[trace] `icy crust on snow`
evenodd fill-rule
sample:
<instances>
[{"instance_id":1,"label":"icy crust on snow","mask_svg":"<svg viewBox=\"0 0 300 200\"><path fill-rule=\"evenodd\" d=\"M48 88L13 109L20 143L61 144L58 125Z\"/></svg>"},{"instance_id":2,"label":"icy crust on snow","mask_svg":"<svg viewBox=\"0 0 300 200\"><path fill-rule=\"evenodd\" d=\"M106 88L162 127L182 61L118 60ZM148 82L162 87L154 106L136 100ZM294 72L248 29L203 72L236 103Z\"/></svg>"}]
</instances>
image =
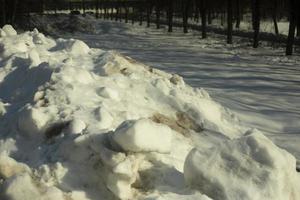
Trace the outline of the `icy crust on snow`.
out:
<instances>
[{"instance_id":1,"label":"icy crust on snow","mask_svg":"<svg viewBox=\"0 0 300 200\"><path fill-rule=\"evenodd\" d=\"M188 199L207 200L213 198L227 198L228 191L237 190L229 199L246 199L249 192L260 193L266 199L272 199L274 195L291 200L298 195L293 189L298 186L298 176L295 171L294 158L271 143L264 136L242 136L249 128L242 127L232 113L211 99L206 91L188 86L180 76L167 73L144 65L113 51L106 52L99 49L90 49L84 42L77 40L53 39L46 37L36 29L18 35L11 26L5 26L0 31L0 176L0 199L20 200L45 199L71 200L126 199ZM270 191L273 186L277 188L272 197ZM232 179L240 182L230 187ZM238 169L242 169L250 174L242 174ZM247 184L252 184L251 191L247 190ZM254 180L245 182L250 175ZM218 155L229 156L222 159ZM261 182L265 187L257 187ZM213 154L217 159L208 157ZM227 173L226 169L231 169L231 173ZM215 194L211 191L222 191ZM220 174L214 170L219 168ZM197 146L197 151L191 150ZM229 150L235 153L229 155ZM275 174L281 178L275 179ZM286 187L280 188L285 183ZM282 196L287 194L291 197Z\"/></svg>"},{"instance_id":2,"label":"icy crust on snow","mask_svg":"<svg viewBox=\"0 0 300 200\"><path fill-rule=\"evenodd\" d=\"M254 131L248 133L243 137L225 142L216 147L205 149L193 149L189 154L185 162L184 171L185 180L190 186L198 189L216 200L231 200L235 199L252 200L270 199L277 200L289 199L291 200L300 198L300 178L296 171L296 160L292 155L276 146L267 138L258 131Z\"/></svg>"}]
</instances>

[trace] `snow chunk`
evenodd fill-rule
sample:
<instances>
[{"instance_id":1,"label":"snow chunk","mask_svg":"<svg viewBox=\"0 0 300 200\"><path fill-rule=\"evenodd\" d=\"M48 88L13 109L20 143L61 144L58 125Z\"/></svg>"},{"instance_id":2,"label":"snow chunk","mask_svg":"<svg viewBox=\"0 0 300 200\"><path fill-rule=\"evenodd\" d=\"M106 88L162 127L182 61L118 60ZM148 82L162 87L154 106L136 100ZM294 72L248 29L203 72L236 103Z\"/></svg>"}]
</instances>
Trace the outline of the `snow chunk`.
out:
<instances>
[{"instance_id":1,"label":"snow chunk","mask_svg":"<svg viewBox=\"0 0 300 200\"><path fill-rule=\"evenodd\" d=\"M67 129L67 133L72 134L78 134L82 133L82 132L86 127L85 121L84 123L83 121L79 119L75 119L71 121Z\"/></svg>"},{"instance_id":2,"label":"snow chunk","mask_svg":"<svg viewBox=\"0 0 300 200\"><path fill-rule=\"evenodd\" d=\"M72 191L70 198L71 196L71 200L90 200L86 195L86 193L82 191Z\"/></svg>"},{"instance_id":3,"label":"snow chunk","mask_svg":"<svg viewBox=\"0 0 300 200\"><path fill-rule=\"evenodd\" d=\"M9 179L5 182L4 191L4 196L10 200L40 200L41 196L37 188L34 184L33 181L28 173L24 173L13 177Z\"/></svg>"},{"instance_id":4,"label":"snow chunk","mask_svg":"<svg viewBox=\"0 0 300 200\"><path fill-rule=\"evenodd\" d=\"M7 155L6 152L4 152L0 154L0 176L5 179L9 178L17 174L19 174L25 172L30 172L30 168L26 165L21 163L19 163L12 158Z\"/></svg>"},{"instance_id":5,"label":"snow chunk","mask_svg":"<svg viewBox=\"0 0 300 200\"><path fill-rule=\"evenodd\" d=\"M103 97L106 98L107 98L115 100L119 100L119 95L118 91L115 90L107 87L102 87L100 88L96 90L98 91L96 91L98 95Z\"/></svg>"},{"instance_id":6,"label":"snow chunk","mask_svg":"<svg viewBox=\"0 0 300 200\"><path fill-rule=\"evenodd\" d=\"M34 49L30 51L29 54L29 58L32 66L38 66L41 62L39 54L35 49Z\"/></svg>"},{"instance_id":7,"label":"snow chunk","mask_svg":"<svg viewBox=\"0 0 300 200\"><path fill-rule=\"evenodd\" d=\"M95 113L98 120L99 120L98 127L102 129L106 129L110 128L112 124L114 119L113 118L111 114L110 114L106 108L100 107L96 109Z\"/></svg>"},{"instance_id":8,"label":"snow chunk","mask_svg":"<svg viewBox=\"0 0 300 200\"><path fill-rule=\"evenodd\" d=\"M10 25L5 25L5 27L4 25L2 29L6 34L8 36L12 36L17 35L17 33L15 29Z\"/></svg>"},{"instance_id":9,"label":"snow chunk","mask_svg":"<svg viewBox=\"0 0 300 200\"><path fill-rule=\"evenodd\" d=\"M42 112L41 109L38 109L33 107L27 106L21 112L19 116L18 122L18 126L19 130L30 136L34 136L35 134L39 133L44 130L49 119L49 116Z\"/></svg>"},{"instance_id":10,"label":"snow chunk","mask_svg":"<svg viewBox=\"0 0 300 200\"><path fill-rule=\"evenodd\" d=\"M127 180L120 179L116 174L110 173L108 176L107 185L108 189L119 198L123 200L127 199L126 200L132 199L133 196L131 186L128 182Z\"/></svg>"},{"instance_id":11,"label":"snow chunk","mask_svg":"<svg viewBox=\"0 0 300 200\"><path fill-rule=\"evenodd\" d=\"M220 144L220 146L209 149L200 150L194 149L189 153L185 162L184 171L185 180L191 186L198 189L216 200L229 200L233 199L254 200L279 200L288 199L286 200L300 199L300 178L296 171L296 161L294 157L287 152L274 145L271 141L258 131L254 131L238 139L228 141L224 143Z\"/></svg>"},{"instance_id":12,"label":"snow chunk","mask_svg":"<svg viewBox=\"0 0 300 200\"><path fill-rule=\"evenodd\" d=\"M64 195L62 191L55 187L49 187L43 195L43 196L42 200L65 200Z\"/></svg>"},{"instance_id":13,"label":"snow chunk","mask_svg":"<svg viewBox=\"0 0 300 200\"><path fill-rule=\"evenodd\" d=\"M84 55L89 53L90 49L87 44L86 44L82 41L78 40L74 40L69 46L68 48L71 54L75 56Z\"/></svg>"},{"instance_id":14,"label":"snow chunk","mask_svg":"<svg viewBox=\"0 0 300 200\"><path fill-rule=\"evenodd\" d=\"M5 37L6 35L6 34L0 27L0 37Z\"/></svg>"},{"instance_id":15,"label":"snow chunk","mask_svg":"<svg viewBox=\"0 0 300 200\"><path fill-rule=\"evenodd\" d=\"M117 129L113 134L112 139L126 151L139 152L152 152L169 153L171 148L172 134L171 129L167 126L160 124L154 122L148 119L141 119L134 121L126 121L120 125Z\"/></svg>"}]
</instances>

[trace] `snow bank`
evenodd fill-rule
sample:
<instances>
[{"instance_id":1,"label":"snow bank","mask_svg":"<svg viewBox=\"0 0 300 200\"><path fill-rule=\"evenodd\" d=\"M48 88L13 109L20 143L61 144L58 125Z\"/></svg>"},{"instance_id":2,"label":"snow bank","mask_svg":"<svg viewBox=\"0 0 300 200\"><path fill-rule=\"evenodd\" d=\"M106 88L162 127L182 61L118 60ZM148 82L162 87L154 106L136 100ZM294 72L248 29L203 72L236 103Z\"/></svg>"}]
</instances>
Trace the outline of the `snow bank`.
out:
<instances>
[{"instance_id":1,"label":"snow bank","mask_svg":"<svg viewBox=\"0 0 300 200\"><path fill-rule=\"evenodd\" d=\"M169 153L171 148L172 136L171 129L167 126L155 123L150 120L146 119L142 119L135 121L127 121L122 124L114 133L112 137L113 141L122 147L125 151L140 152L147 152L151 151L163 153Z\"/></svg>"},{"instance_id":2,"label":"snow bank","mask_svg":"<svg viewBox=\"0 0 300 200\"><path fill-rule=\"evenodd\" d=\"M283 200L281 199L291 200L300 198L300 178L296 171L296 162L295 158L285 151L275 146L272 142L259 132L255 131L237 139L225 142L214 148L201 150L193 149L188 156L185 162L184 174L186 182L191 186L200 190L200 191L216 200L229 200L233 199L254 200L266 199L273 200Z\"/></svg>"},{"instance_id":3,"label":"snow bank","mask_svg":"<svg viewBox=\"0 0 300 200\"><path fill-rule=\"evenodd\" d=\"M275 146L260 134L253 134L241 137L248 128L240 125L232 113L211 99L206 91L188 86L180 76L170 74L150 67L115 52L89 48L84 42L77 40L53 39L45 36L37 30L17 34L10 25L0 30L0 120L0 196L5 199L22 200L36 199L49 200L91 200L173 199L207 200L209 195L213 198L247 199L252 191L257 192L257 199L288 199L287 195L292 194L297 199L298 176L295 172L295 161L292 156ZM196 190L185 186L184 178L193 186ZM192 151L186 160L188 153L196 146L198 150ZM276 189L271 194L271 187Z\"/></svg>"}]
</instances>

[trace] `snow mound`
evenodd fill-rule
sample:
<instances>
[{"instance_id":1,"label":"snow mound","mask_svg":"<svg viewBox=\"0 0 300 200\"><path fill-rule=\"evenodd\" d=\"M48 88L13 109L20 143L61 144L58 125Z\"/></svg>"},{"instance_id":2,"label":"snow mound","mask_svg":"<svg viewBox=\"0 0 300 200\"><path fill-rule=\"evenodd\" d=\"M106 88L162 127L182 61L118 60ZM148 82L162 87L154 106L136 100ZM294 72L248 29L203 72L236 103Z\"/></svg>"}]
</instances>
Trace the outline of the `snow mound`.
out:
<instances>
[{"instance_id":1,"label":"snow mound","mask_svg":"<svg viewBox=\"0 0 300 200\"><path fill-rule=\"evenodd\" d=\"M241 137L249 128L241 126L232 113L213 100L204 89L193 88L186 84L182 77L155 69L124 56L117 52L90 48L82 41L71 39L53 39L45 36L36 29L16 35L11 26L5 26L0 32L0 191L1 199L26 200L40 199L45 200L94 200L175 199L208 200L206 195L216 198L246 199L250 193L246 186L257 192L257 198L266 199L288 199L285 195L291 194L297 199L298 176L295 171L295 161L292 156L275 146L259 133ZM184 177L195 189L186 187ZM196 146L198 150L193 151L186 160L187 154ZM270 193L271 187L275 188L274 195ZM230 180L237 180L232 185ZM203 188L201 181L206 181ZM249 181L246 177L253 177Z\"/></svg>"},{"instance_id":2,"label":"snow mound","mask_svg":"<svg viewBox=\"0 0 300 200\"><path fill-rule=\"evenodd\" d=\"M172 136L171 129L167 126L156 123L148 119L141 119L136 121L127 121L122 124L114 133L112 137L113 141L122 147L125 151L138 152L152 152L169 153L171 149Z\"/></svg>"},{"instance_id":3,"label":"snow mound","mask_svg":"<svg viewBox=\"0 0 300 200\"><path fill-rule=\"evenodd\" d=\"M300 198L300 194L299 190L300 184L300 178L296 171L296 159L284 150L277 147L267 138L259 132L255 131L237 139L220 144L220 146L209 149L202 150L193 149L188 156L185 162L184 173L185 179L188 184L206 194L216 200L229 200L233 199L254 200L258 200L262 199L269 200L291 200Z\"/></svg>"}]
</instances>

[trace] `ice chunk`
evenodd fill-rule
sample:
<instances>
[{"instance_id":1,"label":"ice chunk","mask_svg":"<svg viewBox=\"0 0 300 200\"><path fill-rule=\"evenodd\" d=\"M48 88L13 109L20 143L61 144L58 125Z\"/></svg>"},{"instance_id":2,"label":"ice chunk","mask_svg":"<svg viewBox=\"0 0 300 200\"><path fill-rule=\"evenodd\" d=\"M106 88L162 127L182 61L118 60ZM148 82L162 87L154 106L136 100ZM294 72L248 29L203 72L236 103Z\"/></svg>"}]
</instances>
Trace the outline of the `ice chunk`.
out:
<instances>
[{"instance_id":1,"label":"ice chunk","mask_svg":"<svg viewBox=\"0 0 300 200\"><path fill-rule=\"evenodd\" d=\"M19 130L30 136L33 136L38 133L44 130L45 127L49 119L49 116L42 112L41 109L34 108L29 106L26 106L21 112L19 116L18 122L18 126Z\"/></svg>"},{"instance_id":2,"label":"ice chunk","mask_svg":"<svg viewBox=\"0 0 300 200\"><path fill-rule=\"evenodd\" d=\"M191 186L200 190L200 191L216 200L230 200L234 199L253 200L282 200L284 199L289 200L300 199L300 181L299 176L296 171L296 161L294 157L287 152L274 145L269 139L259 132L256 131L238 139L230 140L221 144L217 147L200 151L196 149L192 150L187 157L184 168L184 176L187 183Z\"/></svg>"},{"instance_id":3,"label":"ice chunk","mask_svg":"<svg viewBox=\"0 0 300 200\"><path fill-rule=\"evenodd\" d=\"M169 153L171 148L172 134L171 129L167 126L160 124L154 122L148 119L141 119L134 121L126 121L118 127L116 131L113 134L112 139L126 151L139 152L152 152Z\"/></svg>"},{"instance_id":4,"label":"ice chunk","mask_svg":"<svg viewBox=\"0 0 300 200\"><path fill-rule=\"evenodd\" d=\"M86 127L85 121L84 123L83 121L79 119L75 119L71 121L67 129L67 133L72 134L78 134L82 133L82 132Z\"/></svg>"},{"instance_id":5,"label":"ice chunk","mask_svg":"<svg viewBox=\"0 0 300 200\"><path fill-rule=\"evenodd\" d=\"M82 41L78 40L74 40L69 46L68 48L71 54L75 56L84 55L89 53L90 49L87 44L86 44Z\"/></svg>"},{"instance_id":6,"label":"ice chunk","mask_svg":"<svg viewBox=\"0 0 300 200\"><path fill-rule=\"evenodd\" d=\"M40 200L41 196L39 192L32 179L28 173L24 173L19 175L11 177L11 178L6 181L5 180L4 191L4 195L7 199L12 200Z\"/></svg>"},{"instance_id":7,"label":"ice chunk","mask_svg":"<svg viewBox=\"0 0 300 200\"><path fill-rule=\"evenodd\" d=\"M8 36L12 36L17 35L17 33L15 29L10 25L5 25L5 27L4 25L2 29L6 34Z\"/></svg>"}]
</instances>

